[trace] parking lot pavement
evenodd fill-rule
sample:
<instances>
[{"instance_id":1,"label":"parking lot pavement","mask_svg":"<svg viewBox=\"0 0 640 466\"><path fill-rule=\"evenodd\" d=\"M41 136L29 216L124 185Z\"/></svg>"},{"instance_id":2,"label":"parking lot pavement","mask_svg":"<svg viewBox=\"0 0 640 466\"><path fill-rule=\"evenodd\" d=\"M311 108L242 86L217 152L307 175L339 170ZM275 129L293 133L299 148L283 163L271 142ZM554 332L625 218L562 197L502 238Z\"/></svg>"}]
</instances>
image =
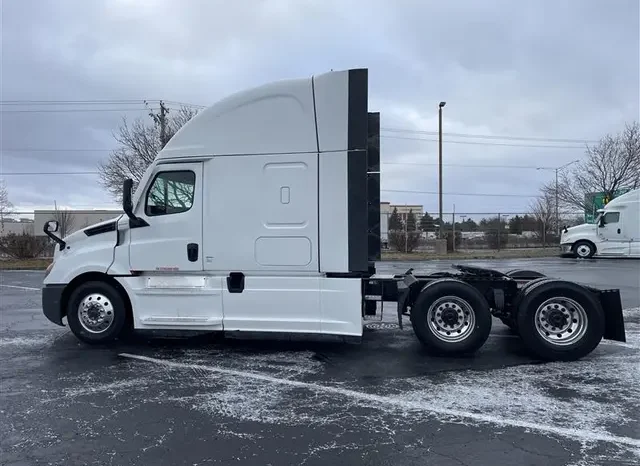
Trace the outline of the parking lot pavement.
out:
<instances>
[{"instance_id":1,"label":"parking lot pavement","mask_svg":"<svg viewBox=\"0 0 640 466\"><path fill-rule=\"evenodd\" d=\"M630 261L602 261L603 265L547 260L495 264L477 261L501 269L528 267L568 279L624 289L625 313L628 343L604 342L587 358L571 363L540 363L527 356L518 339L496 320L489 341L473 358L439 358L424 354L409 325L400 331L391 305L381 321L368 321L362 345L314 343L221 341L208 335L186 339L153 338L143 335L114 345L91 347L82 344L65 328L51 324L41 315L39 289L42 273L6 272L0 274L0 465L43 464L141 464L372 465L439 465L480 464L581 465L636 464L640 459L640 414L636 404L640 396L640 291L630 275ZM381 273L404 269L406 264L381 264ZM417 269L431 270L431 264L409 264Z\"/></svg>"}]
</instances>

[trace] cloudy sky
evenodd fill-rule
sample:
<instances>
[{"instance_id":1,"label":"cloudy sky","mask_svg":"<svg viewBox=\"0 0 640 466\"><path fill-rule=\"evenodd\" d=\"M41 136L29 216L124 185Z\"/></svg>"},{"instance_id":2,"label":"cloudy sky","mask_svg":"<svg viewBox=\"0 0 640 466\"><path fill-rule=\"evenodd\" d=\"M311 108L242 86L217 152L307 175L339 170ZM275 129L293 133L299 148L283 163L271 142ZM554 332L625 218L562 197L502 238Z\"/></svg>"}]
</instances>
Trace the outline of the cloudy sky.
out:
<instances>
[{"instance_id":1,"label":"cloudy sky","mask_svg":"<svg viewBox=\"0 0 640 466\"><path fill-rule=\"evenodd\" d=\"M95 172L97 163L107 157L115 144L112 134L123 118L147 117L142 103L63 105L32 105L24 101L166 100L207 106L231 92L277 79L307 76L333 69L368 67L370 71L370 100L372 109L381 111L383 200L424 205L428 212L437 212L437 123L437 103L445 99L444 120L444 210L461 212L525 212L540 183L554 178L554 172L535 167L554 167L584 157L584 143L621 129L625 122L640 118L640 13L638 0L435 1L425 0L154 0L55 0L3 0L2 4L1 123L1 171L13 203L21 210L62 205L83 209L114 206L94 174L42 174L53 172Z\"/></svg>"}]
</instances>

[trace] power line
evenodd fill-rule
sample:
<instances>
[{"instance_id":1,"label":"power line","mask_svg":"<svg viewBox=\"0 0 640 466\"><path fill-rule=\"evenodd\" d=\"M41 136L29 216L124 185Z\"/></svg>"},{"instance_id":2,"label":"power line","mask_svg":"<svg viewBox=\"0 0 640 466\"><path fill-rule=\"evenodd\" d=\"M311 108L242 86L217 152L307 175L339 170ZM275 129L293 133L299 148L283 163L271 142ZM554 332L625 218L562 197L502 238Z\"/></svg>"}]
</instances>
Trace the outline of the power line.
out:
<instances>
[{"instance_id":1,"label":"power line","mask_svg":"<svg viewBox=\"0 0 640 466\"><path fill-rule=\"evenodd\" d=\"M202 108L201 109L207 108L207 106L203 105L202 105L187 103L179 101L163 101L168 104L187 106L186 107Z\"/></svg>"},{"instance_id":2,"label":"power line","mask_svg":"<svg viewBox=\"0 0 640 466\"><path fill-rule=\"evenodd\" d=\"M584 150L584 147L574 146L546 145L518 144L469 141L451 141L447 140L442 142L445 144L451 143L456 144L481 145L486 146L502 146L513 147L532 148L555 149L563 149ZM35 148L2 148L1 151L12 152L97 152L110 151L114 149L57 149ZM389 139L410 140L430 142L438 142L437 139L418 138L382 135L379 137ZM86 110L77 110L81 112ZM103 110L94 110L98 112ZM149 110L147 109L139 109L142 110ZM47 112L43 110L42 112Z\"/></svg>"},{"instance_id":3,"label":"power line","mask_svg":"<svg viewBox=\"0 0 640 466\"><path fill-rule=\"evenodd\" d=\"M4 148L0 148L0 152L110 152L118 149L84 149L76 148L72 149L54 148L50 149L44 148L10 148L8 149Z\"/></svg>"},{"instance_id":4,"label":"power line","mask_svg":"<svg viewBox=\"0 0 640 466\"><path fill-rule=\"evenodd\" d=\"M158 99L96 99L92 100L10 100L0 101L0 105L63 105L130 104L150 102L160 102L164 100ZM543 137L500 135L475 134L467 133L447 132L442 135L461 138L482 139L497 140L530 141L564 143L596 143L599 142L595 140L568 138L555 138ZM433 131L419 130L404 128L382 127L381 131L437 136L439 132ZM208 106L179 101L165 100L164 103L197 108L205 108ZM44 110L16 110L14 111L3 111L6 112L40 112ZM104 109L95 109L95 111L101 111ZM431 140L421 138L418 140ZM541 146L544 147L554 147L552 146ZM113 111L119 111L117 108Z\"/></svg>"},{"instance_id":5,"label":"power line","mask_svg":"<svg viewBox=\"0 0 640 466\"><path fill-rule=\"evenodd\" d=\"M534 169L551 168L553 167L533 166L503 165L485 165L463 164L443 164L446 166L466 168L509 169ZM100 172L94 171L61 171L45 172L35 171L29 172L23 171L25 172L8 172L0 173L0 175L76 175L97 174ZM419 166L437 166L438 164L434 163L390 162L381 162L381 165Z\"/></svg>"},{"instance_id":6,"label":"power line","mask_svg":"<svg viewBox=\"0 0 640 466\"><path fill-rule=\"evenodd\" d=\"M538 137L516 136L509 136L489 135L477 134L448 132L443 132L443 135L448 136L453 136L466 138L483 139L514 140L534 141L545 142L583 143L589 142L596 143L599 142L594 140L580 139L554 138ZM437 136L439 132L433 131L427 131L396 128L389 128L382 127L380 130L392 132L406 133L432 135Z\"/></svg>"},{"instance_id":7,"label":"power line","mask_svg":"<svg viewBox=\"0 0 640 466\"><path fill-rule=\"evenodd\" d=\"M497 146L518 147L529 148L561 149L584 150L584 147L579 146L545 145L521 144L498 143L490 142L468 141L455 141L443 139L443 144L465 144L474 145ZM390 136L386 135L380 135L381 138L404 140L411 140L431 142L438 142L438 139L432 139L413 137Z\"/></svg>"},{"instance_id":8,"label":"power line","mask_svg":"<svg viewBox=\"0 0 640 466\"><path fill-rule=\"evenodd\" d=\"M75 113L98 112L115 112L138 111L149 111L149 108L118 108L114 109L52 109L42 110L44 109L36 110L0 110L0 114L9 113Z\"/></svg>"},{"instance_id":9,"label":"power line","mask_svg":"<svg viewBox=\"0 0 640 466\"><path fill-rule=\"evenodd\" d=\"M97 112L117 112L142 111L157 110L153 107L151 108L108 108L92 109L88 108L60 109L30 109L8 110L0 110L0 114L9 113L74 113ZM171 110L180 110L175 108L164 106ZM179 105L187 106L184 103Z\"/></svg>"},{"instance_id":10,"label":"power line","mask_svg":"<svg viewBox=\"0 0 640 466\"><path fill-rule=\"evenodd\" d=\"M512 197L525 198L538 197L539 194L532 195L516 194L502 194L480 193L465 193L445 192L442 194L451 195L459 195L479 197ZM380 191L385 192L405 193L420 194L424 194L435 195L440 194L436 191L428 191L406 190L381 189Z\"/></svg>"},{"instance_id":11,"label":"power line","mask_svg":"<svg viewBox=\"0 0 640 466\"><path fill-rule=\"evenodd\" d=\"M443 166L455 167L474 168L487 168L510 169L537 169L548 168L552 169L552 167L534 166L506 165L480 165L448 163L443 163ZM438 163L400 162L381 162L382 165L391 165L414 166L438 166Z\"/></svg>"},{"instance_id":12,"label":"power line","mask_svg":"<svg viewBox=\"0 0 640 466\"><path fill-rule=\"evenodd\" d=\"M146 102L161 102L157 99L123 99L117 100L105 99L101 100L96 100L8 100L0 101L0 105L14 106L17 105L84 105L107 104L138 104Z\"/></svg>"},{"instance_id":13,"label":"power line","mask_svg":"<svg viewBox=\"0 0 640 466\"><path fill-rule=\"evenodd\" d=\"M46 176L53 175L96 175L100 172L92 171L77 171L75 172L8 172L0 173L0 176L4 176L8 175L15 176L31 176L48 175Z\"/></svg>"},{"instance_id":14,"label":"power line","mask_svg":"<svg viewBox=\"0 0 640 466\"><path fill-rule=\"evenodd\" d=\"M0 107L5 105L9 106L24 105L24 106L35 105L45 106L50 105L90 105L131 104L138 104L152 102L157 103L162 102L193 107L197 107L206 108L206 106L178 101L155 99L97 99L95 100L10 100L0 101Z\"/></svg>"}]
</instances>

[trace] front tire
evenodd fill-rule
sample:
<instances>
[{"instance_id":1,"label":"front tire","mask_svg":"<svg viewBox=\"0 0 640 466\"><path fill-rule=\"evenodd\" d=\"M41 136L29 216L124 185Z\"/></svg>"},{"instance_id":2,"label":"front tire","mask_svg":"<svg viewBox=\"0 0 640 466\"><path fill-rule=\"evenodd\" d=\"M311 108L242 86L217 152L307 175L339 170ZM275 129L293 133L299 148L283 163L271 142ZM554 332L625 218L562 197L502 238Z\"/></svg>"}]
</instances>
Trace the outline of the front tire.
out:
<instances>
[{"instance_id":1,"label":"front tire","mask_svg":"<svg viewBox=\"0 0 640 466\"><path fill-rule=\"evenodd\" d=\"M79 285L70 295L66 310L69 327L77 338L86 343L97 344L111 342L120 336L126 324L127 313L125 303L120 294L114 287L107 283L100 281L91 281Z\"/></svg>"},{"instance_id":2,"label":"front tire","mask_svg":"<svg viewBox=\"0 0 640 466\"><path fill-rule=\"evenodd\" d=\"M434 281L426 285L421 291L411 311L411 322L417 337L428 351L440 354L455 355L475 352L485 343L491 330L492 318L488 303L479 291L472 286L462 281L449 278Z\"/></svg>"},{"instance_id":3,"label":"front tire","mask_svg":"<svg viewBox=\"0 0 640 466\"><path fill-rule=\"evenodd\" d=\"M573 245L572 250L576 257L585 259L590 258L595 254L596 250L595 245L588 241L582 240L577 242Z\"/></svg>"},{"instance_id":4,"label":"front tire","mask_svg":"<svg viewBox=\"0 0 640 466\"><path fill-rule=\"evenodd\" d=\"M577 284L558 280L542 281L526 290L519 304L517 322L520 336L531 353L544 360L555 361L571 361L579 359L587 355L595 349L603 337L605 322L604 312L599 302L589 291Z\"/></svg>"}]
</instances>

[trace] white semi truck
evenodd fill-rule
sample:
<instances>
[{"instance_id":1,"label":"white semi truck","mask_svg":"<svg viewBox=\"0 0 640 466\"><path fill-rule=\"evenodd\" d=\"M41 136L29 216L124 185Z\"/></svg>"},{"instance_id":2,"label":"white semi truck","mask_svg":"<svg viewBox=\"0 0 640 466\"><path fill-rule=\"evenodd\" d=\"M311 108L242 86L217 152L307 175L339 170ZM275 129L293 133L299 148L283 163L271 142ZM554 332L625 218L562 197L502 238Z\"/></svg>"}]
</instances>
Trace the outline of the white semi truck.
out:
<instances>
[{"instance_id":1,"label":"white semi truck","mask_svg":"<svg viewBox=\"0 0 640 466\"><path fill-rule=\"evenodd\" d=\"M382 310L384 302L396 302L399 325L408 313L416 336L430 351L448 354L469 353L478 350L489 336L493 314L515 330L536 357L553 360L573 360L590 353L603 338L626 341L619 290L600 290L565 281L549 279L534 271L500 272L486 269L458 266L457 271L421 276L408 272L393 276L378 276L374 265L380 257L379 113L368 112L368 69L352 69L325 73L313 77L275 82L231 95L198 114L182 127L158 154L133 192L131 179L123 184L123 215L60 238L55 220L44 225L45 232L58 244L52 265L47 269L42 290L43 313L54 323L64 326L64 317L77 338L88 343L110 342L129 329L177 329L222 332L226 335L318 335L361 340L364 321Z\"/></svg>"},{"instance_id":2,"label":"white semi truck","mask_svg":"<svg viewBox=\"0 0 640 466\"><path fill-rule=\"evenodd\" d=\"M572 255L579 258L604 257L625 257L640 258L640 189L635 189L615 198L605 205L603 209L599 210L594 224L587 223L563 229L561 237L561 250L564 255Z\"/></svg>"}]
</instances>

